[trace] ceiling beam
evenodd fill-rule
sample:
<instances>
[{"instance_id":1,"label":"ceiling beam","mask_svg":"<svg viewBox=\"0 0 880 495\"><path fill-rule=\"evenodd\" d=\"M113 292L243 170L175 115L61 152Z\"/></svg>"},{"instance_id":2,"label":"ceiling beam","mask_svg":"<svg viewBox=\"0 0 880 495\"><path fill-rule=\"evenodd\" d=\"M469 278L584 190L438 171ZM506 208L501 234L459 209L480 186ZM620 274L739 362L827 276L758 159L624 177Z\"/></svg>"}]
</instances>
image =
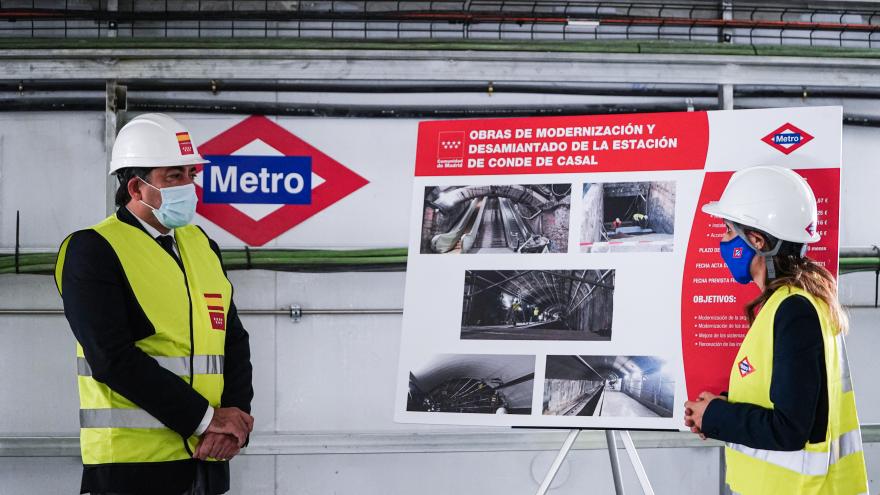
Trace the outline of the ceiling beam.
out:
<instances>
[{"instance_id":1,"label":"ceiling beam","mask_svg":"<svg viewBox=\"0 0 880 495\"><path fill-rule=\"evenodd\" d=\"M876 86L880 60L866 58L674 54L594 53L498 51L432 50L328 50L226 49L88 49L13 50L0 51L0 74L3 79L210 79L325 80L346 81L369 80L404 82L411 81L573 82L588 83L650 82L658 84L804 85L839 87Z\"/></svg>"}]
</instances>

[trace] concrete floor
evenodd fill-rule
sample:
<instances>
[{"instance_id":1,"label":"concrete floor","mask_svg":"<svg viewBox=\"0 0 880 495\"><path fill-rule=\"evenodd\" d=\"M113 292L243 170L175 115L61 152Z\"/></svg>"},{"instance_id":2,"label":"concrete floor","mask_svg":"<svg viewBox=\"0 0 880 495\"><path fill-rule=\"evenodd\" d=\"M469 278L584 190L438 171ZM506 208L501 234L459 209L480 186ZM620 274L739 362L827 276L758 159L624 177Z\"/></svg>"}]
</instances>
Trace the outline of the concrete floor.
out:
<instances>
[{"instance_id":1,"label":"concrete floor","mask_svg":"<svg viewBox=\"0 0 880 495\"><path fill-rule=\"evenodd\" d=\"M601 409L600 416L607 417L657 417L657 414L626 394L620 391L616 391L606 390Z\"/></svg>"}]
</instances>

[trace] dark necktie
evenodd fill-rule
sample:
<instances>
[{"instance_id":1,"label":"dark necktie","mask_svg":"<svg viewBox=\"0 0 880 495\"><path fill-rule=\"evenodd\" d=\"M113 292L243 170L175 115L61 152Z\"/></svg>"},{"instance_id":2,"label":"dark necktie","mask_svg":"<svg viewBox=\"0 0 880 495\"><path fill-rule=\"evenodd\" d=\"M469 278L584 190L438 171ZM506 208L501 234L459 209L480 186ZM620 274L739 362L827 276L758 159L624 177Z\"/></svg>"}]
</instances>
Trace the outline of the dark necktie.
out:
<instances>
[{"instance_id":1,"label":"dark necktie","mask_svg":"<svg viewBox=\"0 0 880 495\"><path fill-rule=\"evenodd\" d=\"M175 261L182 269L182 265L181 261L176 254L173 249L173 244L174 238L170 235L159 235L156 239L163 248Z\"/></svg>"}]
</instances>

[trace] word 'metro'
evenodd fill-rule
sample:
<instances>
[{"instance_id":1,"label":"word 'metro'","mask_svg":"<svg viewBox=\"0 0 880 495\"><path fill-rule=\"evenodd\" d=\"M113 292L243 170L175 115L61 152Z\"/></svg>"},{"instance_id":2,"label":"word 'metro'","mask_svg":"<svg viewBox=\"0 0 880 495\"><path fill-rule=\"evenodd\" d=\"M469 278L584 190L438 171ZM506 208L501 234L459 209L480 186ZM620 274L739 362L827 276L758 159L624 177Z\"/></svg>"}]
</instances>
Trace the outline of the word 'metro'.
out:
<instances>
[{"instance_id":1,"label":"word 'metro'","mask_svg":"<svg viewBox=\"0 0 880 495\"><path fill-rule=\"evenodd\" d=\"M211 155L205 157L212 163L205 165L202 180L204 203L307 204L311 204L311 158L300 156L252 156L230 155Z\"/></svg>"}]
</instances>

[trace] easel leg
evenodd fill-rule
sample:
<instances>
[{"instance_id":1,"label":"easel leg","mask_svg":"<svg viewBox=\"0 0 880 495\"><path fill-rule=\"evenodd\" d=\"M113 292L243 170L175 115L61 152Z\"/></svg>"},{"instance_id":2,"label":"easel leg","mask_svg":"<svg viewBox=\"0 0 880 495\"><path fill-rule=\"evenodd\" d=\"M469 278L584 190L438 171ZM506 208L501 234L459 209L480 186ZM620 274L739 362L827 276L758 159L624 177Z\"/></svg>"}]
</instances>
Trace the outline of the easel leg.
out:
<instances>
[{"instance_id":1,"label":"easel leg","mask_svg":"<svg viewBox=\"0 0 880 495\"><path fill-rule=\"evenodd\" d=\"M639 480L644 495L655 495L651 485L629 432L624 430L619 432L630 460Z\"/></svg>"},{"instance_id":2,"label":"easel leg","mask_svg":"<svg viewBox=\"0 0 880 495\"><path fill-rule=\"evenodd\" d=\"M545 495L562 464L572 447L580 432L580 429L571 429L564 443L538 490L535 495Z\"/></svg>"},{"instance_id":3,"label":"easel leg","mask_svg":"<svg viewBox=\"0 0 880 495\"><path fill-rule=\"evenodd\" d=\"M538 490L535 495L546 495L561 466L571 449L580 432L580 429L571 429L566 439ZM620 434L627 454L636 473L644 495L654 495L654 492L634 444L628 431L622 430ZM622 479L618 454L618 446L613 430L605 430L606 438L616 495L625 495Z\"/></svg>"},{"instance_id":4,"label":"easel leg","mask_svg":"<svg viewBox=\"0 0 880 495\"><path fill-rule=\"evenodd\" d=\"M618 454L616 449L618 449L616 440L613 430L605 430L606 439L611 463L612 472L616 495L625 495L622 481Z\"/></svg>"}]
</instances>

